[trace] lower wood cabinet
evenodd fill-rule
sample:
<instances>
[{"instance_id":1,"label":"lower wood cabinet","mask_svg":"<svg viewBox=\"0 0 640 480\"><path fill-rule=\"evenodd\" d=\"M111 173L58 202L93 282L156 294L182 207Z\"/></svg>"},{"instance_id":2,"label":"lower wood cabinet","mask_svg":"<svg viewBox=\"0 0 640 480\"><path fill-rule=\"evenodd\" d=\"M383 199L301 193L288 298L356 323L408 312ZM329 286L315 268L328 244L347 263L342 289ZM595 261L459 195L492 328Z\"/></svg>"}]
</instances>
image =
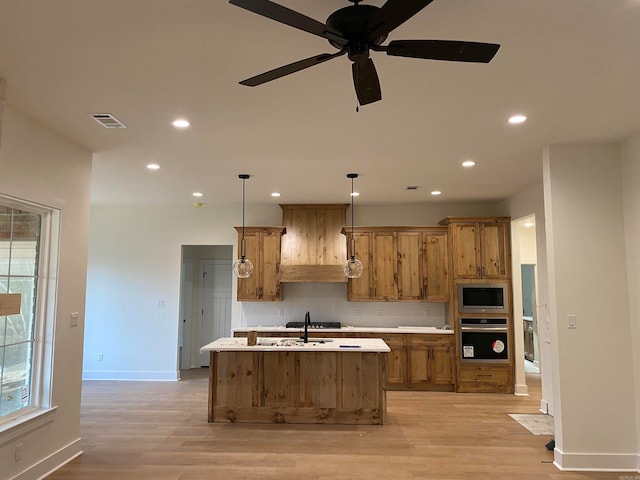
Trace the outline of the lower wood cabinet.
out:
<instances>
[{"instance_id":1,"label":"lower wood cabinet","mask_svg":"<svg viewBox=\"0 0 640 480\"><path fill-rule=\"evenodd\" d=\"M365 332L327 332L315 330L309 332L309 337L342 338L381 338L391 349L386 358L386 390L416 390L455 391L455 358L454 335L448 334L421 334L417 333L405 334L397 333L380 334ZM296 330L289 332L276 331L270 332L259 332L261 337L300 337L300 332ZM235 337L246 337L246 332L234 332Z\"/></svg>"},{"instance_id":2,"label":"lower wood cabinet","mask_svg":"<svg viewBox=\"0 0 640 480\"><path fill-rule=\"evenodd\" d=\"M451 336L434 336L417 335L413 336L408 336L408 383L414 386L419 386L432 387L438 385L444 385L451 386L455 383L454 378L454 348Z\"/></svg>"},{"instance_id":3,"label":"lower wood cabinet","mask_svg":"<svg viewBox=\"0 0 640 480\"><path fill-rule=\"evenodd\" d=\"M466 365L458 365L457 370L457 392L472 393L513 393L514 389L513 367L509 365L491 365L470 364Z\"/></svg>"},{"instance_id":4,"label":"lower wood cabinet","mask_svg":"<svg viewBox=\"0 0 640 480\"><path fill-rule=\"evenodd\" d=\"M395 389L396 386L401 386L407 384L407 369L405 335L397 334L391 334L377 337L373 334L367 334L367 337L371 337L382 338L392 351L387 354L386 377L388 389Z\"/></svg>"}]
</instances>

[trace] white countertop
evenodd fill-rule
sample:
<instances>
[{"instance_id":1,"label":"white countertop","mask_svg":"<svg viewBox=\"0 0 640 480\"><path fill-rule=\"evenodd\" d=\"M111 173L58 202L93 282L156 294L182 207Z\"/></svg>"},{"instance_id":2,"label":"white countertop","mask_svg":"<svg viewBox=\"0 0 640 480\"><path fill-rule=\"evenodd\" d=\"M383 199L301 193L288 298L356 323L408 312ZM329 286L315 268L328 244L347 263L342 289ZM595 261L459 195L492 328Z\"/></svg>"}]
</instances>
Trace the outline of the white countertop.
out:
<instances>
[{"instance_id":1,"label":"white countertop","mask_svg":"<svg viewBox=\"0 0 640 480\"><path fill-rule=\"evenodd\" d=\"M328 328L312 328L307 331L315 333L319 332L334 333L338 332L347 333L377 333L381 334L392 333L400 334L405 333L440 334L454 334L453 330L450 329L446 330L439 327L400 326L398 327L363 327L343 326L345 327L332 329ZM231 331L245 333L250 331L265 332L298 332L303 330L303 328L289 328L282 326L247 326L235 328Z\"/></svg>"},{"instance_id":2,"label":"white countertop","mask_svg":"<svg viewBox=\"0 0 640 480\"><path fill-rule=\"evenodd\" d=\"M216 340L204 346L199 350L203 353L209 351L221 352L228 351L251 351L255 352L266 351L312 351L335 352L377 352L381 353L386 352L390 352L390 349L383 340L375 338L362 339L358 338L349 339L343 338L335 338L327 339L326 343L320 343L312 340L318 340L318 338L310 339L309 343L303 343L294 338L258 337L258 344L254 346L247 346L247 338L233 337L225 337Z\"/></svg>"}]
</instances>

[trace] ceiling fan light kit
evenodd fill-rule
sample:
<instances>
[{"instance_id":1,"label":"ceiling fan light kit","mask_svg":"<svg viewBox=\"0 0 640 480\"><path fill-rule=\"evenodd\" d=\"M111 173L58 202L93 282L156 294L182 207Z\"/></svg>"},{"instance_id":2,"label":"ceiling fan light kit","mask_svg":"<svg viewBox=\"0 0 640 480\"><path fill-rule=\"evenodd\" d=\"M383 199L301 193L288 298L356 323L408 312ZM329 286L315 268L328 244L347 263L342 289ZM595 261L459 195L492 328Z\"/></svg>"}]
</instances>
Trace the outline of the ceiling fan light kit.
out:
<instances>
[{"instance_id":1,"label":"ceiling fan light kit","mask_svg":"<svg viewBox=\"0 0 640 480\"><path fill-rule=\"evenodd\" d=\"M390 32L410 19L434 0L389 0L381 7L370 5L361 5L361 0L348 0L355 4L335 11L323 23L268 0L229 0L232 4L279 22L326 39L338 52L317 55L283 66L244 80L239 83L248 86L256 86L311 67L346 54L352 64L353 81L359 104L365 105L379 101L382 97L379 79L369 51L384 52L388 55L424 59L464 62L489 63L501 46L497 44L444 40L395 40L386 45L382 45Z\"/></svg>"}]
</instances>

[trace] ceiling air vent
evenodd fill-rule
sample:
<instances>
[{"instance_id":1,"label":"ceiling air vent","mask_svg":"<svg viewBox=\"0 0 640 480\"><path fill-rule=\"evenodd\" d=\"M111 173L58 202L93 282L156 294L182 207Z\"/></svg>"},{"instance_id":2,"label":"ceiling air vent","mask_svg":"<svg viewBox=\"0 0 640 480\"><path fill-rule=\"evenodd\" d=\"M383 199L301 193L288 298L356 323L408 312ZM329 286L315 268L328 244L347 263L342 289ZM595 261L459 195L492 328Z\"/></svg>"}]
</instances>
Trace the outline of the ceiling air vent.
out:
<instances>
[{"instance_id":1,"label":"ceiling air vent","mask_svg":"<svg viewBox=\"0 0 640 480\"><path fill-rule=\"evenodd\" d=\"M118 120L116 117L109 113L90 113L89 115L98 123L105 128L127 128L125 124Z\"/></svg>"},{"instance_id":2,"label":"ceiling air vent","mask_svg":"<svg viewBox=\"0 0 640 480\"><path fill-rule=\"evenodd\" d=\"M411 185L406 187L406 190L416 190L420 187L413 185Z\"/></svg>"}]
</instances>

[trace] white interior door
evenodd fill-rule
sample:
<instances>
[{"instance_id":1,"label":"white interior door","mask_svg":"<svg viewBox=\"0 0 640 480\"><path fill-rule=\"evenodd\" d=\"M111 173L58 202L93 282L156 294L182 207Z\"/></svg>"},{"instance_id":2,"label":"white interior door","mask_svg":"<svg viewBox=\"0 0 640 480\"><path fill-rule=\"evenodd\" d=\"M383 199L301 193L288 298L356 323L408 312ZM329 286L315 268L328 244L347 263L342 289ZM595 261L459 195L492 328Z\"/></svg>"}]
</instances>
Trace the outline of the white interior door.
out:
<instances>
[{"instance_id":1,"label":"white interior door","mask_svg":"<svg viewBox=\"0 0 640 480\"><path fill-rule=\"evenodd\" d=\"M232 288L232 262L225 260L206 260L201 262L201 313L198 348L219 338L231 335L231 310ZM200 354L200 366L209 366L209 354Z\"/></svg>"}]
</instances>

